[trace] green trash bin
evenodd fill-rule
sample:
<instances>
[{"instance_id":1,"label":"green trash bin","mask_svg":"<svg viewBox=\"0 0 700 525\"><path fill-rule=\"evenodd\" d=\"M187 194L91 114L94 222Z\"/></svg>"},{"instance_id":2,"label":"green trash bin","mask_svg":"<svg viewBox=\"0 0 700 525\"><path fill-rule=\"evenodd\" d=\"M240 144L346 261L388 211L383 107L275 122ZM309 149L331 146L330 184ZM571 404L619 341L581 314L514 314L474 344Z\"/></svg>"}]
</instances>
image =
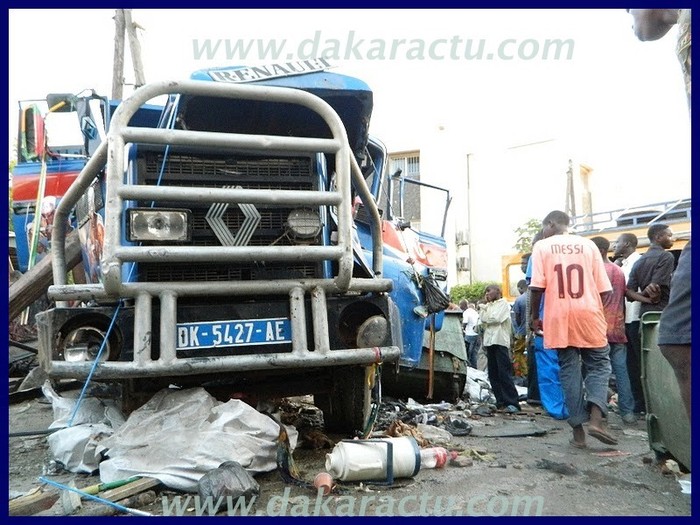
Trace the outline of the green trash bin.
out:
<instances>
[{"instance_id":1,"label":"green trash bin","mask_svg":"<svg viewBox=\"0 0 700 525\"><path fill-rule=\"evenodd\" d=\"M670 365L661 353L657 343L660 312L648 312L641 317L641 343L642 347L641 364L642 384L646 400L646 420L648 436L651 449L659 455L668 453L689 470L691 466L691 434L690 425L682 399L676 377Z\"/></svg>"}]
</instances>

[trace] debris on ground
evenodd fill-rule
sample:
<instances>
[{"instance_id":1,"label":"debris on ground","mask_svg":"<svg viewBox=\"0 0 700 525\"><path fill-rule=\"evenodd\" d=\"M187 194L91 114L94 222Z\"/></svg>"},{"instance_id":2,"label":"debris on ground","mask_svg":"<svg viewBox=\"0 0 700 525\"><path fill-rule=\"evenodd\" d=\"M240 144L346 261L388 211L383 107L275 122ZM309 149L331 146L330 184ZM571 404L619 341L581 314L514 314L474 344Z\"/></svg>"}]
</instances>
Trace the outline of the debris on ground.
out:
<instances>
[{"instance_id":1,"label":"debris on ground","mask_svg":"<svg viewBox=\"0 0 700 525\"><path fill-rule=\"evenodd\" d=\"M197 485L199 497L203 500L209 499L215 502L230 497L235 501L242 497L246 502L259 495L260 488L258 483L247 470L242 467L241 464L235 461L228 461L221 464L218 468L211 470L203 475L199 480Z\"/></svg>"},{"instance_id":2,"label":"debris on ground","mask_svg":"<svg viewBox=\"0 0 700 525\"><path fill-rule=\"evenodd\" d=\"M541 469L549 470L556 473L563 475L573 475L578 474L578 469L574 466L572 464L568 464L556 462L546 459L541 459L536 462L536 468Z\"/></svg>"},{"instance_id":3,"label":"debris on ground","mask_svg":"<svg viewBox=\"0 0 700 525\"><path fill-rule=\"evenodd\" d=\"M241 400L231 399L225 403L216 400L201 387L183 390L163 389L144 405L132 413L124 424L102 444L108 459L100 463L100 478L106 482L137 475L155 477L168 487L187 492L196 492L198 480L207 472L218 467L225 461L237 461L252 473L273 471L277 468L277 443L281 426L269 416L261 413ZM296 447L298 432L291 427L287 428L291 450Z\"/></svg>"}]
</instances>

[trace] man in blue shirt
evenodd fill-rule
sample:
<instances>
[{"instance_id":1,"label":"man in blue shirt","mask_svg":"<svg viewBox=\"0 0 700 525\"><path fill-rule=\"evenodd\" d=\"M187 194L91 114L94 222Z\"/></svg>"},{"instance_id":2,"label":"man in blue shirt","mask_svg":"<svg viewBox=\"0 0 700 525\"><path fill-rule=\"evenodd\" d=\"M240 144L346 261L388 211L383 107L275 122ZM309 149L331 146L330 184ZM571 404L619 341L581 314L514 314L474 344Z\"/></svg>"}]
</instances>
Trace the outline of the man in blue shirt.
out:
<instances>
[{"instance_id":1,"label":"man in blue shirt","mask_svg":"<svg viewBox=\"0 0 700 525\"><path fill-rule=\"evenodd\" d=\"M517 282L517 288L520 294L515 300L512 308L514 341L512 358L515 377L528 377L528 371L526 350L527 344L527 295L528 287L527 283L524 279Z\"/></svg>"}]
</instances>

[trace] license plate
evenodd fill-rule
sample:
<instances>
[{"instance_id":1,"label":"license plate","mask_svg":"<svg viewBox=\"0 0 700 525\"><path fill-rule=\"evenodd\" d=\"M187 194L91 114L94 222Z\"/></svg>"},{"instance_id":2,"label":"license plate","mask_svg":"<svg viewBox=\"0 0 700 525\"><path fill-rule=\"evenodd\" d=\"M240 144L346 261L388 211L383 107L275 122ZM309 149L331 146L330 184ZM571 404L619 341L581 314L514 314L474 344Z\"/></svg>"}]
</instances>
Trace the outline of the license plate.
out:
<instances>
[{"instance_id":1,"label":"license plate","mask_svg":"<svg viewBox=\"0 0 700 525\"><path fill-rule=\"evenodd\" d=\"M255 319L209 322L177 323L177 350L187 350L209 348L281 344L291 344L291 326L288 318L269 318L267 319Z\"/></svg>"}]
</instances>

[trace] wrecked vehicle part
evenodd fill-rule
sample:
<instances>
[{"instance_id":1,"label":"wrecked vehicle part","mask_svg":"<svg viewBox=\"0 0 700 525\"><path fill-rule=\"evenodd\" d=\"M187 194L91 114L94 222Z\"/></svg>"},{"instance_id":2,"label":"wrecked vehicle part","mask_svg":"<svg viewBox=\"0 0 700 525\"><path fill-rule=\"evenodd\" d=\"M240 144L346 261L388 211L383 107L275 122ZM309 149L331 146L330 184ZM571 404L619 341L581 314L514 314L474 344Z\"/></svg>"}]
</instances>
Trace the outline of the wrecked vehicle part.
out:
<instances>
[{"instance_id":1,"label":"wrecked vehicle part","mask_svg":"<svg viewBox=\"0 0 700 525\"><path fill-rule=\"evenodd\" d=\"M333 403L325 403L329 425L342 432L365 430L372 411L370 378L375 365L397 361L402 347L401 317L389 293L394 283L383 276L380 218L359 166L364 164L372 96L368 87L357 79L323 71L314 72L242 86L213 75L206 81L161 82L145 86L121 103L110 122L109 142L101 144L58 204L53 235L54 283L48 290L58 306L39 315L40 363L50 376L123 381L128 394L139 394L139 388L171 382L187 387L215 380L273 377L298 379L299 393L330 394ZM64 251L67 218L75 209L84 230L88 284L66 284ZM371 262L362 252L355 236L351 213L352 194L361 195L372 227ZM163 94L170 95L158 128L126 126L133 114L150 99ZM83 308L69 308L68 301L84 301ZM329 376L327 381L308 380L315 376Z\"/></svg>"}]
</instances>

